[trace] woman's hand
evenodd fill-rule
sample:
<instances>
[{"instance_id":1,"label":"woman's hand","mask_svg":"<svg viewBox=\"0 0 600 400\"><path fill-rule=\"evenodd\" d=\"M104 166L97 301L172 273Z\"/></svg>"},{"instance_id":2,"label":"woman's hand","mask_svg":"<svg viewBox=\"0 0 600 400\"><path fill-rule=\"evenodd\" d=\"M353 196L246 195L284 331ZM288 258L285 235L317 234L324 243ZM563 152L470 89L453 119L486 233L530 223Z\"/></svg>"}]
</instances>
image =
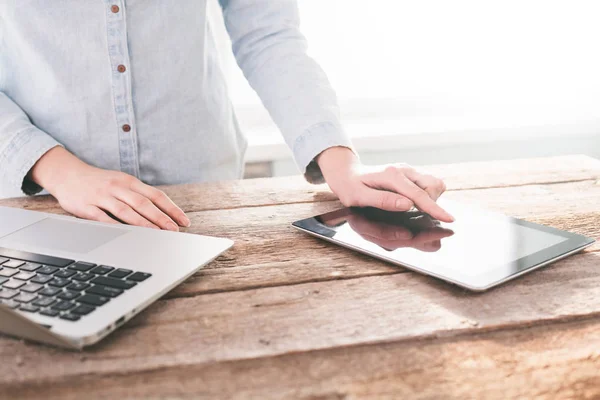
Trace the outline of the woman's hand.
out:
<instances>
[{"instance_id":1,"label":"woman's hand","mask_svg":"<svg viewBox=\"0 0 600 400\"><path fill-rule=\"evenodd\" d=\"M422 211L443 222L453 222L454 218L435 202L446 189L445 184L441 180L430 175L424 175L407 165L398 165L376 168L363 166L359 161L357 156L349 149L344 147L333 147L324 151L316 158L325 179L331 189L338 197L344 206L373 207L389 211L406 211L415 206Z\"/></svg>"},{"instance_id":2,"label":"woman's hand","mask_svg":"<svg viewBox=\"0 0 600 400\"><path fill-rule=\"evenodd\" d=\"M29 178L44 188L56 198L64 210L78 217L114 224L122 222L132 225L175 231L179 230L178 225L186 227L190 225L190 221L182 210L178 207L161 191L143 183L136 178L121 172L104 170L89 166L61 147L55 147L44 155L32 169Z\"/></svg>"}]
</instances>

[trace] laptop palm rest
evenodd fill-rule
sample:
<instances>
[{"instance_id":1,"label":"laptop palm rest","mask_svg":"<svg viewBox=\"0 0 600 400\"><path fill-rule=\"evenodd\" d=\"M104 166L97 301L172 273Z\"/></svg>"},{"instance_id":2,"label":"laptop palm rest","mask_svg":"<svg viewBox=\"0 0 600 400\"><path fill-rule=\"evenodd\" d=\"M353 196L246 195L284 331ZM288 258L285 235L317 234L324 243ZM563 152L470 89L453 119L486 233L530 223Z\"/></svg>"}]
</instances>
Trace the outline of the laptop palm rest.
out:
<instances>
[{"instance_id":1,"label":"laptop palm rest","mask_svg":"<svg viewBox=\"0 0 600 400\"><path fill-rule=\"evenodd\" d=\"M4 247L29 248L38 248L73 253L86 254L103 245L129 232L128 230L80 222L76 220L68 220L49 217L19 230L1 239L0 241Z\"/></svg>"}]
</instances>

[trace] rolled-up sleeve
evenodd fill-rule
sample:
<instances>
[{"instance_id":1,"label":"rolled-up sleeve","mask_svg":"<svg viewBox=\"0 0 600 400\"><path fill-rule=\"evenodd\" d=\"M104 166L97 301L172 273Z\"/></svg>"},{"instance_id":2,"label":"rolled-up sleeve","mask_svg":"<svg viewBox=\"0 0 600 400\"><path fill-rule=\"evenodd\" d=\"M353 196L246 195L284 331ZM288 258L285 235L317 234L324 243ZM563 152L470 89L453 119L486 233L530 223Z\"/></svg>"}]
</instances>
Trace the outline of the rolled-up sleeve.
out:
<instances>
[{"instance_id":1,"label":"rolled-up sleeve","mask_svg":"<svg viewBox=\"0 0 600 400\"><path fill-rule=\"evenodd\" d=\"M260 97L264 105L279 128L292 151L298 166L309 182L322 183L322 175L314 159L319 154L326 149L335 146L343 146L352 149L352 143L340 123L339 108L335 92L321 67L307 54L307 43L299 28L300 24L297 0L220 0L224 15L227 29L232 41L234 55L247 80Z\"/></svg>"},{"instance_id":2,"label":"rolled-up sleeve","mask_svg":"<svg viewBox=\"0 0 600 400\"><path fill-rule=\"evenodd\" d=\"M27 175L36 162L49 150L60 144L50 136L33 125L23 110L0 90L0 185L3 189L3 195L16 195L20 194L31 195L37 193L43 189L36 184L26 179Z\"/></svg>"}]
</instances>

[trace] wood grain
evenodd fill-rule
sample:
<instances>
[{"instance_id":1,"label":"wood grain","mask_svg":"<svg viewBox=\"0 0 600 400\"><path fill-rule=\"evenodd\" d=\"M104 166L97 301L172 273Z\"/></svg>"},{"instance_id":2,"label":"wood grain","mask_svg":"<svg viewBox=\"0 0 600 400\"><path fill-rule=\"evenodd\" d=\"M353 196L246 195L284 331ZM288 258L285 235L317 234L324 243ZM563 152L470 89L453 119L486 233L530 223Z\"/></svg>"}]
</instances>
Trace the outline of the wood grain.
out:
<instances>
[{"instance_id":1,"label":"wood grain","mask_svg":"<svg viewBox=\"0 0 600 400\"><path fill-rule=\"evenodd\" d=\"M600 397L598 378L600 361L600 320L593 319L583 321L476 334L459 338L433 338L408 342L355 346L220 363L203 363L152 369L135 373L89 374L76 378L60 377L53 381L51 391L45 382L9 383L0 387L0 397L30 399L79 399L84 395L92 397L140 399L163 398L222 399L425 399L596 399Z\"/></svg>"},{"instance_id":2,"label":"wood grain","mask_svg":"<svg viewBox=\"0 0 600 400\"><path fill-rule=\"evenodd\" d=\"M332 210L341 206L336 202L306 203L225 210L212 210L191 214L195 233L208 234L232 238L237 243L231 250L169 294L169 297L188 296L205 293L301 283L405 272L400 268L316 239L295 230L289 225L296 219ZM455 200L473 201L494 210L524 218L528 220L600 239L600 212L597 207L600 196L600 186L589 180L572 184L533 185L516 188L502 188L462 191L449 194ZM594 244L588 251L600 250L600 244ZM318 257L306 257L305 254L318 254Z\"/></svg>"},{"instance_id":3,"label":"wood grain","mask_svg":"<svg viewBox=\"0 0 600 400\"><path fill-rule=\"evenodd\" d=\"M362 344L409 341L426 338L463 336L477 332L486 332L545 323L571 321L600 316L600 253L586 253L569 258L483 294L473 294L434 279L414 274L400 274L241 291L159 301L146 312L86 353L83 361L80 354L16 342L10 339L0 339L0 359L5 360L21 359L22 365L7 362L0 365L0 384L34 381L50 381L63 377L94 373L124 373L183 365L263 357Z\"/></svg>"},{"instance_id":4,"label":"wood grain","mask_svg":"<svg viewBox=\"0 0 600 400\"><path fill-rule=\"evenodd\" d=\"M423 170L445 180L449 190L459 190L580 181L600 179L600 161L586 156L565 156L546 158L470 163L424 167ZM171 186L161 187L185 212L221 209L307 202L331 201L336 199L324 185L310 185L300 176L289 177L252 179L247 180ZM57 213L64 213L53 198L46 196L39 196L34 198L24 198L0 200L0 205L10 206Z\"/></svg>"},{"instance_id":5,"label":"wood grain","mask_svg":"<svg viewBox=\"0 0 600 400\"><path fill-rule=\"evenodd\" d=\"M119 398L335 398L599 398L598 371L600 364L600 247L593 248L485 293L476 295L449 285L328 244L291 229L291 221L340 207L324 186L311 186L296 177L169 187L165 191L190 214L194 226L188 232L235 238L235 247L107 339L81 354L0 337L0 398ZM471 202L512 215L600 239L600 161L581 156L436 166L425 169L445 179L451 190L446 197ZM0 205L10 205L52 212L61 212L53 198L45 197L0 201Z\"/></svg>"}]
</instances>

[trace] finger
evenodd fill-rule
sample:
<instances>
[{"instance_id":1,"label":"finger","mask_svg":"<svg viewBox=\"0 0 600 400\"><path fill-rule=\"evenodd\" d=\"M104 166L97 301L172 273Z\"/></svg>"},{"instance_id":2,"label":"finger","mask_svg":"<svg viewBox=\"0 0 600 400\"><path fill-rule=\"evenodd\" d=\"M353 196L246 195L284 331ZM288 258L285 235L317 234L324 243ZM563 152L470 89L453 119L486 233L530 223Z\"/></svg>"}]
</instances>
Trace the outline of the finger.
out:
<instances>
[{"instance_id":1,"label":"finger","mask_svg":"<svg viewBox=\"0 0 600 400\"><path fill-rule=\"evenodd\" d=\"M87 219L105 223L114 224L120 224L119 222L110 217L103 211L99 208L95 206L90 205L85 208L81 214L82 217Z\"/></svg>"},{"instance_id":2,"label":"finger","mask_svg":"<svg viewBox=\"0 0 600 400\"><path fill-rule=\"evenodd\" d=\"M434 218L438 219L445 222L453 222L454 218L437 204L429 195L429 194L415 184L406 177L403 177L397 185L398 190L400 190L400 193L412 200L419 209L429 214Z\"/></svg>"},{"instance_id":3,"label":"finger","mask_svg":"<svg viewBox=\"0 0 600 400\"><path fill-rule=\"evenodd\" d=\"M128 205L114 197L110 197L102 200L98 205L100 209L107 211L126 224L156 229L160 229L160 228L136 212Z\"/></svg>"},{"instance_id":4,"label":"finger","mask_svg":"<svg viewBox=\"0 0 600 400\"><path fill-rule=\"evenodd\" d=\"M445 191L446 187L443 181L431 175L421 174L415 171L407 171L406 176L422 189L429 194L429 195L434 201L438 199Z\"/></svg>"},{"instance_id":5,"label":"finger","mask_svg":"<svg viewBox=\"0 0 600 400\"><path fill-rule=\"evenodd\" d=\"M403 172L397 170L392 175L385 173L373 174L365 176L366 182L369 186L374 185L383 189L392 190L399 194L404 196L410 200L421 210L429 214L434 218L438 219L445 222L453 222L454 218L444 210L430 197L428 193L423 190L405 176Z\"/></svg>"},{"instance_id":6,"label":"finger","mask_svg":"<svg viewBox=\"0 0 600 400\"><path fill-rule=\"evenodd\" d=\"M183 211L163 192L158 189L151 186L147 185L140 181L135 181L132 185L131 189L152 201L158 208L169 216L181 226L186 227L190 226L190 221Z\"/></svg>"},{"instance_id":7,"label":"finger","mask_svg":"<svg viewBox=\"0 0 600 400\"><path fill-rule=\"evenodd\" d=\"M114 194L116 198L130 206L135 211L143 217L160 228L165 230L178 231L178 226L170 217L163 212L151 201L147 198L136 192L128 189L118 189Z\"/></svg>"},{"instance_id":8,"label":"finger","mask_svg":"<svg viewBox=\"0 0 600 400\"><path fill-rule=\"evenodd\" d=\"M365 187L364 189L357 192L353 200L355 205L361 207L373 207L387 211L405 211L410 210L413 206L413 202L404 196L399 194L383 190L378 190Z\"/></svg>"}]
</instances>

